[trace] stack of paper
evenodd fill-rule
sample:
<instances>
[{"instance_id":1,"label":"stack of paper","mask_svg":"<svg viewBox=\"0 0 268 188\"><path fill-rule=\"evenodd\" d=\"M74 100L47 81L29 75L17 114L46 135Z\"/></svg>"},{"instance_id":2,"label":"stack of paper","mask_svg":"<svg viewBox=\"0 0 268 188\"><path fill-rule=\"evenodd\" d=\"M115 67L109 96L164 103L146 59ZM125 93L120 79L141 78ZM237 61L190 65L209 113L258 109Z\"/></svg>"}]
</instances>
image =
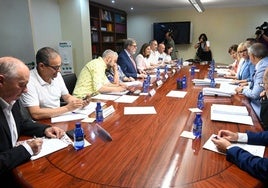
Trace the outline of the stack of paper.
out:
<instances>
[{"instance_id":1,"label":"stack of paper","mask_svg":"<svg viewBox=\"0 0 268 188\"><path fill-rule=\"evenodd\" d=\"M204 79L194 79L192 80L195 85L210 85L210 79L206 78Z\"/></svg>"},{"instance_id":2,"label":"stack of paper","mask_svg":"<svg viewBox=\"0 0 268 188\"><path fill-rule=\"evenodd\" d=\"M207 88L203 88L203 95L210 96L219 96L230 97L236 93L234 90L228 90L220 88L213 88L205 87Z\"/></svg>"},{"instance_id":3,"label":"stack of paper","mask_svg":"<svg viewBox=\"0 0 268 188\"><path fill-rule=\"evenodd\" d=\"M250 117L246 107L244 106L227 105L219 104L212 104L211 109L211 120L222 121L237 123L252 125L253 125L253 122L251 116Z\"/></svg>"}]
</instances>

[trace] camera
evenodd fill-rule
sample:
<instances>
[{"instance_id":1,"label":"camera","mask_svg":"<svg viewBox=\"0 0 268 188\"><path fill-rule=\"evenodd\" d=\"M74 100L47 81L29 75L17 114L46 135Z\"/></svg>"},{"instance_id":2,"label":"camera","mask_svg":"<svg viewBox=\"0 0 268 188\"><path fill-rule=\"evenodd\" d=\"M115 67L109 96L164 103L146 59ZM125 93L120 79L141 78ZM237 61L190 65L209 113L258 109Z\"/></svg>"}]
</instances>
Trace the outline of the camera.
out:
<instances>
[{"instance_id":1,"label":"camera","mask_svg":"<svg viewBox=\"0 0 268 188\"><path fill-rule=\"evenodd\" d=\"M268 23L266 22L263 23L263 24L257 27L256 28L255 36L256 34L258 38L259 37L263 34L266 34L264 35L268 36Z\"/></svg>"}]
</instances>

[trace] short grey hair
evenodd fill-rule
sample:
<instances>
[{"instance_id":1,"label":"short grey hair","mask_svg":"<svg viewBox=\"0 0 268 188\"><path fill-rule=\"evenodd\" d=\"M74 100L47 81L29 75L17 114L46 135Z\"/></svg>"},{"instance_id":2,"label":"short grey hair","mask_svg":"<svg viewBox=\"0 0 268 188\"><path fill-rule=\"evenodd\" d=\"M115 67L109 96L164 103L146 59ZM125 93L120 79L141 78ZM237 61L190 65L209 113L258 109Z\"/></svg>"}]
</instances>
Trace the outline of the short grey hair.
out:
<instances>
[{"instance_id":1,"label":"short grey hair","mask_svg":"<svg viewBox=\"0 0 268 188\"><path fill-rule=\"evenodd\" d=\"M253 44L248 48L248 52L258 58L261 59L267 56L268 54L267 48L263 45L265 44L259 43L255 43Z\"/></svg>"},{"instance_id":2,"label":"short grey hair","mask_svg":"<svg viewBox=\"0 0 268 188\"><path fill-rule=\"evenodd\" d=\"M104 51L102 55L102 58L111 57L116 57L117 59L118 55L117 52L112 51L114 50L108 49Z\"/></svg>"},{"instance_id":3,"label":"short grey hair","mask_svg":"<svg viewBox=\"0 0 268 188\"><path fill-rule=\"evenodd\" d=\"M26 66L22 61L16 58L9 56L5 57L1 57L0 60L0 74L3 75L8 78L16 78L17 76L17 74L19 66L24 65Z\"/></svg>"},{"instance_id":4,"label":"short grey hair","mask_svg":"<svg viewBox=\"0 0 268 188\"><path fill-rule=\"evenodd\" d=\"M136 43L136 40L132 39L133 38L129 38L125 40L124 43L124 49L125 49L129 46L134 45L132 44Z\"/></svg>"}]
</instances>

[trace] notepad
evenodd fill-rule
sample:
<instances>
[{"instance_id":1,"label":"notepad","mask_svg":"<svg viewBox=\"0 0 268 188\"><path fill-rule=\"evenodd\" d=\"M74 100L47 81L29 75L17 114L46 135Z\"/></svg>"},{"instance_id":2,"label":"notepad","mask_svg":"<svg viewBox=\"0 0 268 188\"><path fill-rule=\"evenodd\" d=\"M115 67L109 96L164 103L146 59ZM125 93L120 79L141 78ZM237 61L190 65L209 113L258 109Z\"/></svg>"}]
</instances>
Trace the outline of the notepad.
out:
<instances>
[{"instance_id":1,"label":"notepad","mask_svg":"<svg viewBox=\"0 0 268 188\"><path fill-rule=\"evenodd\" d=\"M237 146L247 151L253 155L257 156L262 157L264 156L265 146L257 145L252 145L241 143L232 143L233 146ZM211 139L217 135L213 134L211 136L206 142L203 146L203 148L208 150L216 152L222 154L226 154L218 150L214 143L213 143Z\"/></svg>"},{"instance_id":2,"label":"notepad","mask_svg":"<svg viewBox=\"0 0 268 188\"><path fill-rule=\"evenodd\" d=\"M253 125L253 122L251 116L250 117L247 109L246 106L225 105L223 104L212 104L211 109L211 120L238 123L250 125Z\"/></svg>"}]
</instances>

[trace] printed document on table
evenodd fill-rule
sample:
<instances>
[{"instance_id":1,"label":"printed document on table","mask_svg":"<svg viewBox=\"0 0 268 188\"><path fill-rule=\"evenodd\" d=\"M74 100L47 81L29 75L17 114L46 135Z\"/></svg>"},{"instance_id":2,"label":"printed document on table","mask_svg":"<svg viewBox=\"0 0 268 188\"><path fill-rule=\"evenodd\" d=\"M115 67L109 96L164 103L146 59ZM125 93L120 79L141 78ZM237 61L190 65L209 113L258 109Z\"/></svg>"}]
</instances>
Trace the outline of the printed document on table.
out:
<instances>
[{"instance_id":1,"label":"printed document on table","mask_svg":"<svg viewBox=\"0 0 268 188\"><path fill-rule=\"evenodd\" d=\"M115 95L103 94L99 94L90 98L93 98L91 99L105 100L112 100L113 101L120 97L119 95Z\"/></svg>"},{"instance_id":2,"label":"printed document on table","mask_svg":"<svg viewBox=\"0 0 268 188\"><path fill-rule=\"evenodd\" d=\"M171 90L166 96L169 97L184 98L187 93L188 92L182 91Z\"/></svg>"},{"instance_id":3,"label":"printed document on table","mask_svg":"<svg viewBox=\"0 0 268 188\"><path fill-rule=\"evenodd\" d=\"M237 123L245 124L249 125L253 125L253 122L251 116L250 117L246 107L244 106L227 105L219 104L212 104L211 109L211 120L221 121Z\"/></svg>"},{"instance_id":4,"label":"printed document on table","mask_svg":"<svg viewBox=\"0 0 268 188\"><path fill-rule=\"evenodd\" d=\"M253 155L257 156L262 157L264 156L265 146L257 145L252 145L241 143L232 143L233 146L237 146L247 151ZM211 139L216 136L216 134L212 134L211 136L206 142L203 146L204 149L210 150L221 154L226 154L224 153L219 151L215 145L212 141Z\"/></svg>"},{"instance_id":5,"label":"printed document on table","mask_svg":"<svg viewBox=\"0 0 268 188\"><path fill-rule=\"evenodd\" d=\"M89 105L85 106L83 109L79 109L75 110L72 112L68 112L56 117L51 118L51 123L62 122L71 121L81 119L87 118L86 117L95 111L96 106L97 102L90 102ZM102 102L101 101L101 106L103 106L106 104Z\"/></svg>"},{"instance_id":6,"label":"printed document on table","mask_svg":"<svg viewBox=\"0 0 268 188\"><path fill-rule=\"evenodd\" d=\"M143 114L156 114L156 111L154 107L152 106L145 106L143 107L124 107L124 114L127 115Z\"/></svg>"},{"instance_id":7,"label":"printed document on table","mask_svg":"<svg viewBox=\"0 0 268 188\"><path fill-rule=\"evenodd\" d=\"M115 102L122 103L133 103L139 96L124 95L115 100Z\"/></svg>"}]
</instances>

